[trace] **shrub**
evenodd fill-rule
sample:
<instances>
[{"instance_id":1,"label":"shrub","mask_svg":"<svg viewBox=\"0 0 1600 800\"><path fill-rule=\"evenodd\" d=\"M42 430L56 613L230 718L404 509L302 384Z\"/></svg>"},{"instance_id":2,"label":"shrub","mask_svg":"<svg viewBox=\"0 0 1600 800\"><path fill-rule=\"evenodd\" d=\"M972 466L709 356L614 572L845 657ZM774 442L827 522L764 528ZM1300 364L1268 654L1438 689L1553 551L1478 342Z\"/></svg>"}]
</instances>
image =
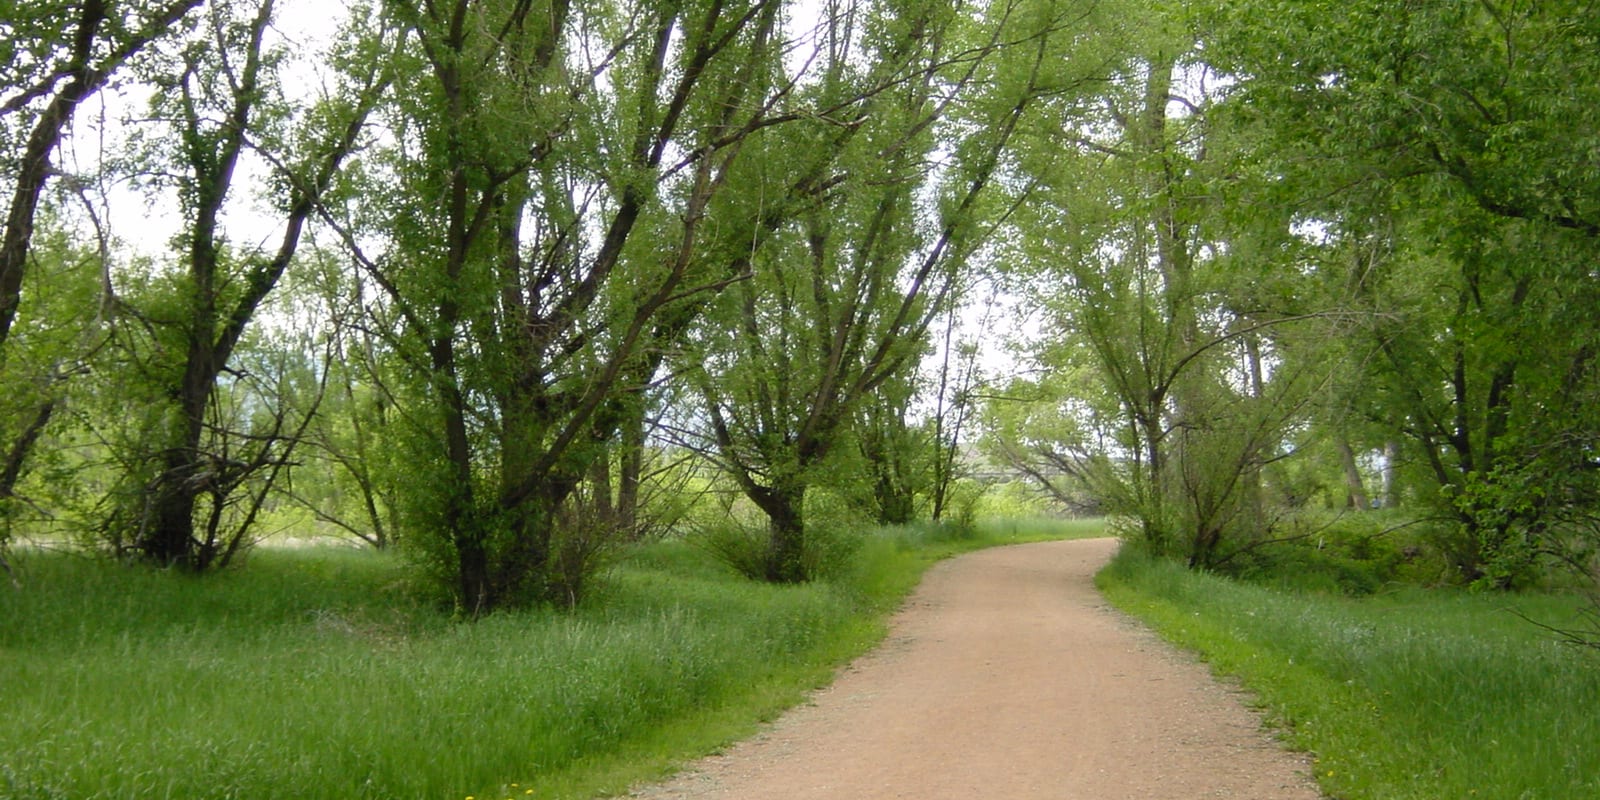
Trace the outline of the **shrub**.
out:
<instances>
[{"instance_id":1,"label":"shrub","mask_svg":"<svg viewBox=\"0 0 1600 800\"><path fill-rule=\"evenodd\" d=\"M718 522L701 524L689 537L690 541L705 550L726 566L752 580L763 580L767 575L768 553L771 539L766 525L729 516ZM832 577L849 566L852 557L862 544L863 536L849 527L838 524L813 523L807 526L802 557L804 572L810 578Z\"/></svg>"},{"instance_id":2,"label":"shrub","mask_svg":"<svg viewBox=\"0 0 1600 800\"><path fill-rule=\"evenodd\" d=\"M753 580L764 578L766 565L766 551L769 537L764 526L753 525L730 516L720 522L699 524L688 537L688 541L703 549L718 561L740 574Z\"/></svg>"},{"instance_id":3,"label":"shrub","mask_svg":"<svg viewBox=\"0 0 1600 800\"><path fill-rule=\"evenodd\" d=\"M1443 556L1428 545L1433 527L1428 522L1393 512L1322 513L1306 512L1286 520L1272 538L1229 554L1216 563L1217 573L1283 589L1357 596L1371 594L1390 584L1436 584L1451 571Z\"/></svg>"}]
</instances>

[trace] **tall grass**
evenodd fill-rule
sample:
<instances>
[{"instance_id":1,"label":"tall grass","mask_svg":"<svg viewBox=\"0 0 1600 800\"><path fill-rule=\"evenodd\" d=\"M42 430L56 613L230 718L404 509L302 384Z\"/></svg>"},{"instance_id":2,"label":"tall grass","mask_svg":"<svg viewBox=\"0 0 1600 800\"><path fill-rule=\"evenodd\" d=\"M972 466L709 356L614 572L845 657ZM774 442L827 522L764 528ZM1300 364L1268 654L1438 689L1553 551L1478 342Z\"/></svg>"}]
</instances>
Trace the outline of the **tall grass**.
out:
<instances>
[{"instance_id":1,"label":"tall grass","mask_svg":"<svg viewBox=\"0 0 1600 800\"><path fill-rule=\"evenodd\" d=\"M1519 615L1559 624L1572 620L1581 604L1574 598L1548 595L1508 596L1414 589L1359 599L1276 590L1190 572L1172 564L1125 553L1099 577L1103 589L1116 604L1151 623L1167 637L1199 651L1221 672L1238 675L1285 728L1290 742L1315 754L1317 778L1329 795L1347 800L1418 798L1567 798L1600 796L1600 656L1557 643Z\"/></svg>"},{"instance_id":2,"label":"tall grass","mask_svg":"<svg viewBox=\"0 0 1600 800\"><path fill-rule=\"evenodd\" d=\"M395 798L588 797L665 770L670 762L739 736L825 680L834 666L869 647L882 633L882 620L932 560L958 550L1040 536L1037 532L971 535L909 530L870 535L837 580L777 588L740 579L702 551L671 541L635 551L601 580L590 601L572 614L530 610L464 623L417 599L405 564L381 554L333 548L257 552L244 569L198 578L52 554L31 554L17 564L23 589L0 588L0 798Z\"/></svg>"}]
</instances>

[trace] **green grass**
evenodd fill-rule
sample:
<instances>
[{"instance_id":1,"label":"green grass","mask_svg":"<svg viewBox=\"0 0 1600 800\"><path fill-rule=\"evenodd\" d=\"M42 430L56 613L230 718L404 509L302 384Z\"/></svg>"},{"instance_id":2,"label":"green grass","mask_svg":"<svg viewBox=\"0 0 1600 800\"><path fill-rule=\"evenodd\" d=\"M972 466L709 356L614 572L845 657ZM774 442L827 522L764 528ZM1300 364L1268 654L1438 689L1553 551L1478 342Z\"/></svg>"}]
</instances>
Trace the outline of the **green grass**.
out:
<instances>
[{"instance_id":1,"label":"green grass","mask_svg":"<svg viewBox=\"0 0 1600 800\"><path fill-rule=\"evenodd\" d=\"M907 529L871 534L835 580L778 588L739 579L704 552L678 542L661 543L632 552L599 581L591 600L575 612L528 611L463 623L418 600L405 564L384 555L332 547L258 551L244 568L199 578L55 554L27 553L16 559L22 590L0 587L0 798L337 798L592 797L671 770L671 764L742 736L828 679L835 667L880 640L885 616L937 558L982 546L1055 537L1060 531L1037 526L1005 530Z\"/></svg>"},{"instance_id":2,"label":"green grass","mask_svg":"<svg viewBox=\"0 0 1600 800\"><path fill-rule=\"evenodd\" d=\"M1148 622L1170 640L1199 652L1221 673L1238 676L1285 731L1288 741L1315 756L1317 778L1329 796L1346 800L1469 798L1546 799L1600 798L1600 654L1560 644L1516 614L1559 625L1573 623L1580 604L1576 598L1550 595L1497 595L1411 589L1359 599L1279 590L1189 572L1174 564L1125 553L1098 577L1101 587L1115 604Z\"/></svg>"}]
</instances>

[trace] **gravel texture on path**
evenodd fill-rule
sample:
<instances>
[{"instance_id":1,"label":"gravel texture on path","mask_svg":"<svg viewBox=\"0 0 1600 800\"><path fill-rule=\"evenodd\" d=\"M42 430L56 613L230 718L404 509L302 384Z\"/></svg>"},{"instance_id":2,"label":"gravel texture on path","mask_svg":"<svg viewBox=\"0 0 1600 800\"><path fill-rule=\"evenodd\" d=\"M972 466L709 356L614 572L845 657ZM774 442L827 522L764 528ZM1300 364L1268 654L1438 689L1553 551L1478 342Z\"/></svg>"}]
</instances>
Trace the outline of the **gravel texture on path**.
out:
<instances>
[{"instance_id":1,"label":"gravel texture on path","mask_svg":"<svg viewBox=\"0 0 1600 800\"><path fill-rule=\"evenodd\" d=\"M845 668L833 683L753 737L692 764L667 782L638 789L630 796L652 800L696 798L742 800L1137 800L1247 799L1252 800L1316 800L1306 757L1282 750L1237 690L1219 682L1191 656L1176 650L1109 606L1092 585L1092 576L1116 550L1115 539L1096 539L1010 546L972 553L936 565L894 620L884 645Z\"/></svg>"}]
</instances>

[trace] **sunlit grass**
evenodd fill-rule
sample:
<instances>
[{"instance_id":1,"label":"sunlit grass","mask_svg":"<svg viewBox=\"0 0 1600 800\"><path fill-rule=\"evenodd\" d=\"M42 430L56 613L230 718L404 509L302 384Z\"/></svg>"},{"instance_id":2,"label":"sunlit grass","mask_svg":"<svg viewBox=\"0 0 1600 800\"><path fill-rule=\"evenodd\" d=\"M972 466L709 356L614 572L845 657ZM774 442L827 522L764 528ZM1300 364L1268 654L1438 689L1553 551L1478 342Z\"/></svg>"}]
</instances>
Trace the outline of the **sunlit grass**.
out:
<instances>
[{"instance_id":1,"label":"sunlit grass","mask_svg":"<svg viewBox=\"0 0 1600 800\"><path fill-rule=\"evenodd\" d=\"M1238 675L1287 730L1289 741L1315 755L1317 777L1329 795L1349 800L1467 798L1600 798L1600 655L1557 643L1517 614L1560 624L1571 621L1579 608L1575 598L1544 595L1512 596L1415 589L1360 599L1273 590L1189 572L1174 564L1125 555L1099 577L1104 590L1117 605L1146 620L1172 640L1201 652L1219 671Z\"/></svg>"},{"instance_id":2,"label":"sunlit grass","mask_svg":"<svg viewBox=\"0 0 1600 800\"><path fill-rule=\"evenodd\" d=\"M1058 534L1038 527L1003 531L924 527L873 533L835 580L780 588L742 580L702 551L680 542L659 543L631 553L600 580L591 600L573 614L539 611L500 614L467 624L418 599L405 564L389 556L337 547L258 551L243 568L201 578L55 554L28 553L17 563L22 590L0 587L0 798L391 798L590 797L666 771L674 761L741 737L827 679L834 667L879 640L883 620L930 562L955 552Z\"/></svg>"}]
</instances>

